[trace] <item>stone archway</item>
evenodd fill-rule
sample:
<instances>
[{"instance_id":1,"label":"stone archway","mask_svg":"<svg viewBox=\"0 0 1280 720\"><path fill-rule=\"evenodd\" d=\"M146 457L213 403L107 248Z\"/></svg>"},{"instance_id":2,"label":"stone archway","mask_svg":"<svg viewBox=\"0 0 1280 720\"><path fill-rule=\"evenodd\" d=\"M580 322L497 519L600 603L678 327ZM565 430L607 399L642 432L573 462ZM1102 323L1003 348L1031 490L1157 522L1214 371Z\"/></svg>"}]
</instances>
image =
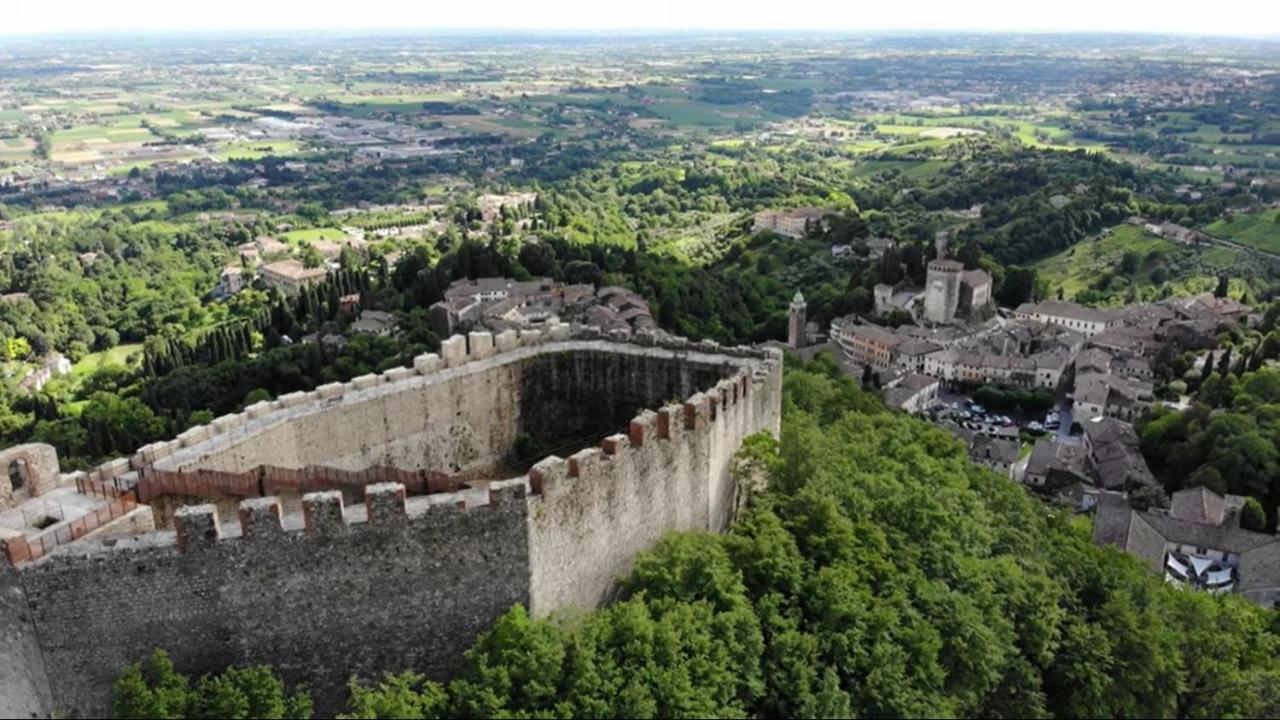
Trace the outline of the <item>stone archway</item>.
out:
<instances>
[{"instance_id":1,"label":"stone archway","mask_svg":"<svg viewBox=\"0 0 1280 720\"><path fill-rule=\"evenodd\" d=\"M32 443L13 447L0 452L0 509L16 506L29 498L44 494L56 487L60 473L56 449L48 444Z\"/></svg>"},{"instance_id":2,"label":"stone archway","mask_svg":"<svg viewBox=\"0 0 1280 720\"><path fill-rule=\"evenodd\" d=\"M30 471L25 457L16 457L9 461L7 469L7 473L10 484L11 491L16 492L26 487Z\"/></svg>"}]
</instances>

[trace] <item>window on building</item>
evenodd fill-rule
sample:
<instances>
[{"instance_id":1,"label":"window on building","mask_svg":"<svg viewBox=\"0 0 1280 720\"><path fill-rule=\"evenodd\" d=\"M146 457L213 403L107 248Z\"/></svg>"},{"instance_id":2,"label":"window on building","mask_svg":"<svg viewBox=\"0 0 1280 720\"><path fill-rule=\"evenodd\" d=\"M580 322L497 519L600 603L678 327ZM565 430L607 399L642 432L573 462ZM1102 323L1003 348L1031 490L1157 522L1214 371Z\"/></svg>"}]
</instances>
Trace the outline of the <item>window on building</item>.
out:
<instances>
[{"instance_id":1,"label":"window on building","mask_svg":"<svg viewBox=\"0 0 1280 720\"><path fill-rule=\"evenodd\" d=\"M27 477L27 468L25 459L15 459L9 463L8 472L12 490L16 491L24 487Z\"/></svg>"}]
</instances>

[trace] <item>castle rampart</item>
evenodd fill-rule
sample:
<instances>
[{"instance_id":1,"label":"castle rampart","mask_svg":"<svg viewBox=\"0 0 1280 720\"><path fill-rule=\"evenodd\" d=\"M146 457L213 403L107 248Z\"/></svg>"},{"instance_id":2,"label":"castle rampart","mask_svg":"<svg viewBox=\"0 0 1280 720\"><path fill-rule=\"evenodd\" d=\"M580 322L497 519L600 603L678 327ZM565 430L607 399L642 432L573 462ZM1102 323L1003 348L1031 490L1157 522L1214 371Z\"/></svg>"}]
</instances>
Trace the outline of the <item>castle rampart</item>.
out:
<instances>
[{"instance_id":1,"label":"castle rampart","mask_svg":"<svg viewBox=\"0 0 1280 720\"><path fill-rule=\"evenodd\" d=\"M528 539L523 486L501 491L507 500L468 510L415 498L406 508L404 496L378 497L384 486L370 486L368 505L345 508L339 493L319 493L305 497L303 526L281 524L278 501L270 498L244 500L238 518L223 524L211 505L188 506L177 513L174 531L118 540L114 547L88 543L67 546L20 573L57 705L85 716L102 716L121 664L144 659L155 647L164 647L184 672L212 672L233 663L272 663L284 677L307 681L320 706L333 709L345 697L344 683L352 673L371 677L394 667L415 668L440 678L455 669L477 633L514 603L528 603Z\"/></svg>"},{"instance_id":2,"label":"castle rampart","mask_svg":"<svg viewBox=\"0 0 1280 720\"><path fill-rule=\"evenodd\" d=\"M35 668L25 700L39 705L45 677L54 710L92 716L107 712L112 682L121 667L164 647L184 672L207 672L235 663L271 663L290 682L308 682L322 713L339 709L348 676L414 669L440 679L452 675L477 634L517 602L542 615L568 607L590 608L606 600L635 557L670 529L724 529L737 503L738 486L730 471L732 459L747 434L778 430L782 362L776 353L643 336L624 343L556 325L544 333L474 333L445 340L439 354L419 356L413 365L264 402L97 468L82 481L136 495L154 478L256 477L239 502L208 487L217 504L180 505L170 511L173 529L62 545L8 573L30 609L27 639L0 647L0 658ZM370 477L370 483L314 493L309 485L265 482L320 465L343 477ZM510 465L521 435L566 449L535 464L526 474L495 472ZM451 492L413 482L432 473L463 478Z\"/></svg>"}]
</instances>

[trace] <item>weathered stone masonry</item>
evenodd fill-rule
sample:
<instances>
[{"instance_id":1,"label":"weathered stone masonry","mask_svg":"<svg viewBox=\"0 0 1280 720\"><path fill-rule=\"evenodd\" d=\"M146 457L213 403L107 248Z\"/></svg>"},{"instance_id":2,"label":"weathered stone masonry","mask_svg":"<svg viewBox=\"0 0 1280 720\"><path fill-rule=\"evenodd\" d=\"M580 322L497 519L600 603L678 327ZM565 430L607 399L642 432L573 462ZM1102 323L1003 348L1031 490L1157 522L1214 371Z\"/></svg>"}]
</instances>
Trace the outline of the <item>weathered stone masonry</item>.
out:
<instances>
[{"instance_id":1,"label":"weathered stone masonry","mask_svg":"<svg viewBox=\"0 0 1280 720\"><path fill-rule=\"evenodd\" d=\"M488 622L516 602L528 603L528 552L523 487L503 491L511 501L469 511L417 502L405 516L364 519L361 507L343 516L340 497L322 496L305 505L310 532L284 531L275 515L254 517L253 507L243 509L249 517L219 527L212 506L191 506L179 512L177 532L117 542L117 547L86 547L74 556L56 554L21 572L57 703L84 716L102 716L120 663L147 657L154 647L165 647L179 668L193 672L211 672L232 663L271 663L286 677L309 682L321 706L331 708L342 699L344 683L351 673L374 677L393 667L418 668L435 676L446 675Z\"/></svg>"},{"instance_id":2,"label":"weathered stone masonry","mask_svg":"<svg viewBox=\"0 0 1280 720\"><path fill-rule=\"evenodd\" d=\"M283 512L277 497L245 499L235 517L219 517L211 504L179 508L172 530L63 546L10 574L31 612L0 645L0 660L30 669L22 703L92 717L108 711L110 688L119 668L163 646L184 672L207 672L235 663L271 663L291 682L308 682L323 714L340 707L347 677L415 668L439 679L454 672L477 634L517 602L542 615L567 607L590 608L605 600L638 553L671 529L722 529L729 521L738 490L729 466L744 437L762 430L778 432L782 364L775 353L640 337L635 344L603 340L587 328L569 339L566 326L549 333L475 333L446 340L439 355L420 356L414 365L254 406L99 470L99 476L202 469L239 472L264 464L288 467L323 465L353 470L374 465L483 474L509 456L520 433L569 436L615 434L567 458L547 457L521 478L471 482L471 490L407 497L402 484L367 485L364 505L343 508L341 493L310 493L301 499L301 513Z\"/></svg>"}]
</instances>

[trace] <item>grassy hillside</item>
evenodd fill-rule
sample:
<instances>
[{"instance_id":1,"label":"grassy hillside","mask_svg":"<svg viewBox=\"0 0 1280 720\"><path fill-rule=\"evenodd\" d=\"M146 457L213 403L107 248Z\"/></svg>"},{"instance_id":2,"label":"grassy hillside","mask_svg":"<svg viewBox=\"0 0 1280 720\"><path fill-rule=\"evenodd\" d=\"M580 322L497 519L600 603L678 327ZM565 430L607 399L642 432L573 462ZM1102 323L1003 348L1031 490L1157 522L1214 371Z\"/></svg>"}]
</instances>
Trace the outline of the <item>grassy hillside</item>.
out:
<instances>
[{"instance_id":1,"label":"grassy hillside","mask_svg":"<svg viewBox=\"0 0 1280 720\"><path fill-rule=\"evenodd\" d=\"M119 345L109 350L87 354L73 366L73 372L77 375L88 375L102 367L110 365L129 367L138 364L130 362L130 356L136 353L141 357L142 343L130 343Z\"/></svg>"},{"instance_id":2,"label":"grassy hillside","mask_svg":"<svg viewBox=\"0 0 1280 720\"><path fill-rule=\"evenodd\" d=\"M1167 296L1189 295L1213 290L1218 274L1231 276L1231 294L1238 298L1259 281L1260 266L1247 253L1219 246L1188 246L1150 234L1138 227L1121 225L1104 234L1073 246L1036 264L1040 277L1048 283L1049 297L1057 297L1060 288L1064 298L1101 306L1114 306L1127 302L1152 300Z\"/></svg>"},{"instance_id":3,"label":"grassy hillside","mask_svg":"<svg viewBox=\"0 0 1280 720\"><path fill-rule=\"evenodd\" d=\"M1280 254L1280 208L1226 218L1215 221L1203 229L1210 234L1228 239L1268 252Z\"/></svg>"}]
</instances>

